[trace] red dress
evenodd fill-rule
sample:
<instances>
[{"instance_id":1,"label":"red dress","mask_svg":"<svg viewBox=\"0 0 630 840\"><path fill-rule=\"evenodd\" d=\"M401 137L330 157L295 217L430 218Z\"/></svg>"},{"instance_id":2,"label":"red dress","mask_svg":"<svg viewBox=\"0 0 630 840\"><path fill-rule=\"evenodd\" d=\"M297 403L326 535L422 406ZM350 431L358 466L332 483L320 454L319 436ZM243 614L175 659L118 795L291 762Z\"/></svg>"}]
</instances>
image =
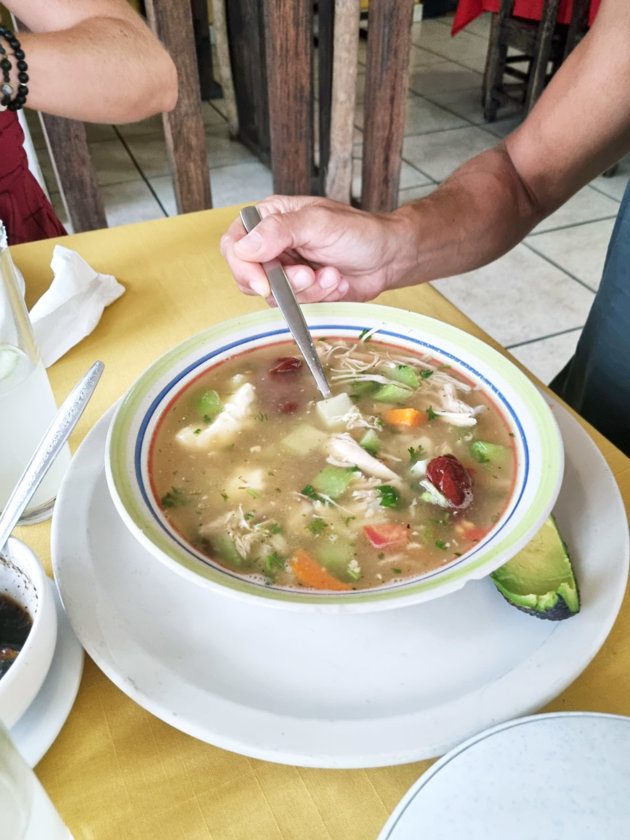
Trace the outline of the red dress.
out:
<instances>
[{"instance_id":1,"label":"red dress","mask_svg":"<svg viewBox=\"0 0 630 840\"><path fill-rule=\"evenodd\" d=\"M28 167L27 156L23 146L24 134L16 112L5 110L0 113L0 220L4 223L10 245L58 236L66 235L66 231L57 216L44 192Z\"/></svg>"}]
</instances>

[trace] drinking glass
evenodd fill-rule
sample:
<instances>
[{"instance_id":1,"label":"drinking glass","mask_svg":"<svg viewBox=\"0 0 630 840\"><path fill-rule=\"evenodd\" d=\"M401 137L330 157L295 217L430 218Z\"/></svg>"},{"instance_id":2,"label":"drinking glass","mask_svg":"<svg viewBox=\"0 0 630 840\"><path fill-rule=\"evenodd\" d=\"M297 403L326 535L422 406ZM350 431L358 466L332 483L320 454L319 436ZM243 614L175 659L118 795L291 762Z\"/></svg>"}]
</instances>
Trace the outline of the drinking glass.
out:
<instances>
[{"instance_id":1,"label":"drinking glass","mask_svg":"<svg viewBox=\"0 0 630 840\"><path fill-rule=\"evenodd\" d=\"M59 840L72 840L72 835L60 816L45 790L14 744L4 725L0 722L0 835L3 840Z\"/></svg>"},{"instance_id":2,"label":"drinking glass","mask_svg":"<svg viewBox=\"0 0 630 840\"><path fill-rule=\"evenodd\" d=\"M3 509L17 481L56 413L57 407L47 374L38 352L22 291L8 247L5 229L0 220L0 511ZM29 504L19 523L21 525L38 522L50 516L61 481L70 461L70 451L67 443L64 450L60 452Z\"/></svg>"}]
</instances>

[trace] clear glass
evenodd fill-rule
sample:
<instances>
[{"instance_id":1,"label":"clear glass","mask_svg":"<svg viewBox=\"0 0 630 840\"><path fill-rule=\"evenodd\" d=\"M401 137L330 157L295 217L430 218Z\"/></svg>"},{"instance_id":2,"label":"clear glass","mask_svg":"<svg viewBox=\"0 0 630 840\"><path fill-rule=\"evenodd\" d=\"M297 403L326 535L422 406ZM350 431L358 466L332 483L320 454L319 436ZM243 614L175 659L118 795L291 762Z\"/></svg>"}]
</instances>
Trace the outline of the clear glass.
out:
<instances>
[{"instance_id":1,"label":"clear glass","mask_svg":"<svg viewBox=\"0 0 630 840\"><path fill-rule=\"evenodd\" d=\"M16 748L4 726L0 722L0 837L4 840L60 840L72 840L72 835L33 771Z\"/></svg>"},{"instance_id":2,"label":"clear glass","mask_svg":"<svg viewBox=\"0 0 630 840\"><path fill-rule=\"evenodd\" d=\"M7 245L4 227L0 221L0 510L2 510L21 474L56 413L57 407L47 374L38 353L21 286ZM67 444L51 467L20 520L20 525L42 521L50 516L61 481L70 462L70 451Z\"/></svg>"}]
</instances>

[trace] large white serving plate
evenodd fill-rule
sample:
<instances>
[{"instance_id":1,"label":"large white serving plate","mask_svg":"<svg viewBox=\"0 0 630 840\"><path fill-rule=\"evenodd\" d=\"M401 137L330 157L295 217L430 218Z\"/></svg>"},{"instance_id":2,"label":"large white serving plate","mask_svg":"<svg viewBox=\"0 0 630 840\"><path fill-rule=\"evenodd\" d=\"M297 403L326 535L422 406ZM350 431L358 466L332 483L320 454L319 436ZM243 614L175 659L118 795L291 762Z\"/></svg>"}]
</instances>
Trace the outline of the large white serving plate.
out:
<instances>
[{"instance_id":1,"label":"large white serving plate","mask_svg":"<svg viewBox=\"0 0 630 840\"><path fill-rule=\"evenodd\" d=\"M557 840L616 840L629 836L630 823L630 717L575 712L539 715L505 723L479 734L453 750L423 774L403 798L384 827L377 840L452 840L459 837L468 840L530 840L535 837Z\"/></svg>"},{"instance_id":2,"label":"large white serving plate","mask_svg":"<svg viewBox=\"0 0 630 840\"><path fill-rule=\"evenodd\" d=\"M514 609L503 600L489 579L471 582L459 592L426 603L373 614L343 615L301 614L240 601L217 594L156 563L124 527L110 499L104 475L104 448L111 410L97 423L76 453L56 503L52 526L52 558L55 577L72 626L89 655L112 681L141 706L173 726L204 741L249 756L292 765L345 768L391 765L436 756L493 724L536 711L568 686L584 669L603 644L617 616L627 582L629 549L625 511L615 480L596 446L576 421L556 403L555 412L563 437L566 456L565 475L555 514L572 553L582 594L582 612L560 624L539 620Z\"/></svg>"}]
</instances>

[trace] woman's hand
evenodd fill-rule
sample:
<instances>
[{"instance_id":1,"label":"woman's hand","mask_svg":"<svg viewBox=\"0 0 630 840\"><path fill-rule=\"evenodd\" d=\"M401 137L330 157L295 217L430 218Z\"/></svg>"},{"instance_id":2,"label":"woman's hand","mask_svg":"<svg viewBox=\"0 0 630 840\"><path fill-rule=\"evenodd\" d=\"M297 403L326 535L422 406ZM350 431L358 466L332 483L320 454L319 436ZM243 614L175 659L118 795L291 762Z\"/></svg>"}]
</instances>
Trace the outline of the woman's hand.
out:
<instances>
[{"instance_id":1,"label":"woman's hand","mask_svg":"<svg viewBox=\"0 0 630 840\"><path fill-rule=\"evenodd\" d=\"M242 292L261 295L271 302L269 285L260 263L277 258L281 261L300 302L352 300L357 301L369 300L395 285L403 241L409 243L404 234L405 222L394 214L372 214L320 197L272 196L257 204L263 220L247 235L240 219L234 221L221 239L221 252L226 259Z\"/></svg>"}]
</instances>

